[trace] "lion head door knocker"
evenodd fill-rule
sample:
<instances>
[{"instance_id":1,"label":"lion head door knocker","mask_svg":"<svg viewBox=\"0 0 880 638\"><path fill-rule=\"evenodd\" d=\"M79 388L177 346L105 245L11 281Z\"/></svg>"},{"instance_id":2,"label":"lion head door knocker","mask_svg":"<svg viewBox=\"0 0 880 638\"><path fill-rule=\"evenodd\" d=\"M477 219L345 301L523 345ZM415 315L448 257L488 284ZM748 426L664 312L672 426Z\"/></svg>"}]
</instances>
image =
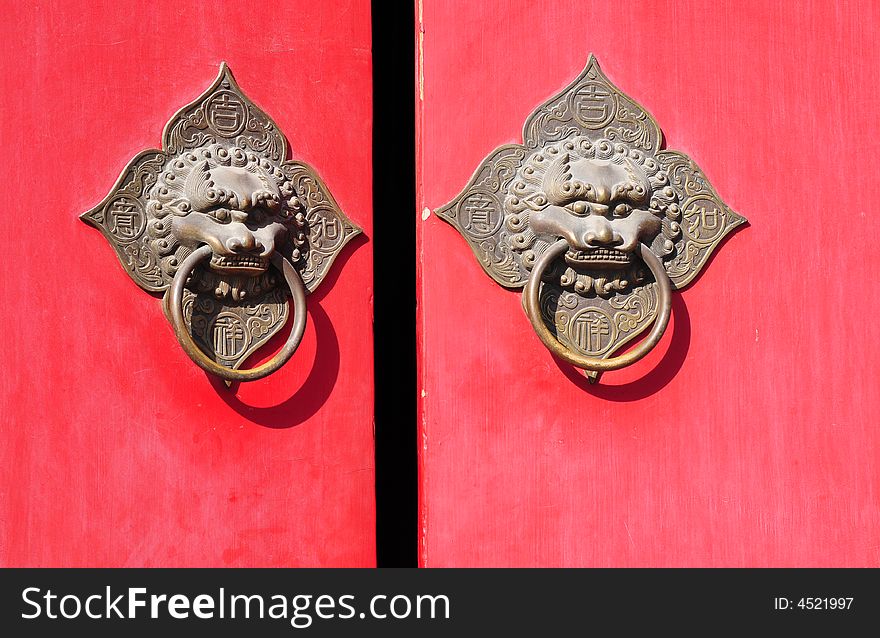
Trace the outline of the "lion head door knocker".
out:
<instances>
[{"instance_id":1,"label":"lion head door knocker","mask_svg":"<svg viewBox=\"0 0 880 638\"><path fill-rule=\"evenodd\" d=\"M361 231L343 213L316 172L302 162L287 160L287 142L275 123L244 95L224 62L216 80L204 94L173 116L163 131L163 150L144 150L131 161L107 197L80 218L101 231L114 248L124 268L136 283L149 292L164 292L164 310L184 351L203 369L228 381L250 381L266 376L288 361L299 345L306 325L305 295L318 286L344 245ZM238 370L243 361L276 334L289 319L288 296L292 297L293 319L291 332L280 352L255 369Z\"/></svg>"},{"instance_id":2,"label":"lion head door knocker","mask_svg":"<svg viewBox=\"0 0 880 638\"><path fill-rule=\"evenodd\" d=\"M486 158L461 194L436 212L464 235L485 271L503 287L523 288L523 307L540 339L559 358L585 370L592 382L604 371L618 369L639 360L659 342L670 316L671 290L689 284L727 233L747 221L724 204L693 161L681 152L661 149L661 131L648 113L609 82L592 55L584 71L571 85L538 108L525 122L522 145L503 145ZM619 357L613 354L653 323L652 331L634 348Z\"/></svg>"}]
</instances>

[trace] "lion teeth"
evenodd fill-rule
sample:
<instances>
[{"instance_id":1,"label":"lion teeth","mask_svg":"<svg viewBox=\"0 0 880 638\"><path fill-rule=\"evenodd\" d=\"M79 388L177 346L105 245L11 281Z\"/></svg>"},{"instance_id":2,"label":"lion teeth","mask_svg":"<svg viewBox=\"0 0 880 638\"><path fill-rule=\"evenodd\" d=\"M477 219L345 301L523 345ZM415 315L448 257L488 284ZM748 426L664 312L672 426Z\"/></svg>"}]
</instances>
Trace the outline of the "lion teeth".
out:
<instances>
[{"instance_id":1,"label":"lion teeth","mask_svg":"<svg viewBox=\"0 0 880 638\"><path fill-rule=\"evenodd\" d=\"M216 254L212 256L211 262L213 266L228 268L254 268L265 269L268 265L268 261L265 257L246 255L230 255L226 256Z\"/></svg>"},{"instance_id":2,"label":"lion teeth","mask_svg":"<svg viewBox=\"0 0 880 638\"><path fill-rule=\"evenodd\" d=\"M626 263L630 261L630 254L614 249L609 249L600 248L587 251L569 251L566 256L569 260L577 262L589 262L593 261Z\"/></svg>"}]
</instances>

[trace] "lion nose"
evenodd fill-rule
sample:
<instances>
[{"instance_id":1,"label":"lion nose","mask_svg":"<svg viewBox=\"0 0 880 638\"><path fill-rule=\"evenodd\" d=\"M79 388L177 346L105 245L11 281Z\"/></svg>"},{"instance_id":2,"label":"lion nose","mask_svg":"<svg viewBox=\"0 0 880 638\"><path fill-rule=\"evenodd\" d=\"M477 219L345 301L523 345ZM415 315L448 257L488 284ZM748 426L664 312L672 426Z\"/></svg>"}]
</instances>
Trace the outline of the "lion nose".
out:
<instances>
[{"instance_id":1,"label":"lion nose","mask_svg":"<svg viewBox=\"0 0 880 638\"><path fill-rule=\"evenodd\" d=\"M622 242L620 238L614 231L610 223L605 219L601 217L593 217L590 226L586 231L584 235L584 241L587 246L596 247L616 245Z\"/></svg>"},{"instance_id":2,"label":"lion nose","mask_svg":"<svg viewBox=\"0 0 880 638\"><path fill-rule=\"evenodd\" d=\"M248 252L252 252L256 250L262 250L262 246L260 242L258 242L253 234L249 232L245 232L244 234L227 239L225 243L227 248L233 253Z\"/></svg>"}]
</instances>

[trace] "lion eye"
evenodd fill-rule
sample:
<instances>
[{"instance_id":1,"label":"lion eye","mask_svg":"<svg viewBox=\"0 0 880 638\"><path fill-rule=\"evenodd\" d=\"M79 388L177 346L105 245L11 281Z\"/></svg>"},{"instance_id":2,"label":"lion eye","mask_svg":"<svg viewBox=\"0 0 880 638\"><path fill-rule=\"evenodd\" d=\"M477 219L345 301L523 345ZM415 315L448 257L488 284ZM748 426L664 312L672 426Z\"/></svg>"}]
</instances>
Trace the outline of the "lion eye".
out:
<instances>
[{"instance_id":1,"label":"lion eye","mask_svg":"<svg viewBox=\"0 0 880 638\"><path fill-rule=\"evenodd\" d=\"M618 204L613 210L614 217L625 217L629 215L633 210L631 206L626 204Z\"/></svg>"},{"instance_id":2,"label":"lion eye","mask_svg":"<svg viewBox=\"0 0 880 638\"><path fill-rule=\"evenodd\" d=\"M230 219L230 213L228 209L220 208L206 213L211 217L217 221L222 222L228 222Z\"/></svg>"}]
</instances>

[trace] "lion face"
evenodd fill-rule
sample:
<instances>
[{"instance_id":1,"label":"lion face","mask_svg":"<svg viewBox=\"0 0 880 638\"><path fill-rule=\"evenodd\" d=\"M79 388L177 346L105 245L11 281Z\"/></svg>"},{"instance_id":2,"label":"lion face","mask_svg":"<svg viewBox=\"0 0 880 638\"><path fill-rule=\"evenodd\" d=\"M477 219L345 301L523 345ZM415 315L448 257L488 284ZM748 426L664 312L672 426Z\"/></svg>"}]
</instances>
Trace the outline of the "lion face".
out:
<instances>
[{"instance_id":1,"label":"lion face","mask_svg":"<svg viewBox=\"0 0 880 638\"><path fill-rule=\"evenodd\" d=\"M183 154L170 160L159 177L150 201L152 220L150 231L154 237L153 246L160 254L172 254L178 245L193 250L204 244L212 248L209 268L218 273L230 275L256 276L267 272L272 254L289 243L299 245L305 239L301 231L304 221L301 202L295 197L293 187L278 165L264 157L236 148L213 145ZM294 262L300 256L295 248L291 256Z\"/></svg>"},{"instance_id":2,"label":"lion face","mask_svg":"<svg viewBox=\"0 0 880 638\"><path fill-rule=\"evenodd\" d=\"M277 186L262 168L256 168L251 172L243 168L219 165L212 168L207 161L192 170L186 181L185 191L191 206L191 213L173 218L171 233L182 245L193 247L203 244L209 245L213 252L209 267L216 271L229 274L260 274L268 268L270 257L287 233L284 216L286 212Z\"/></svg>"},{"instance_id":3,"label":"lion face","mask_svg":"<svg viewBox=\"0 0 880 638\"><path fill-rule=\"evenodd\" d=\"M511 185L506 205L512 214L507 226L519 232L511 237L514 249L522 253L527 267L534 261L530 251L538 238L564 238L570 246L564 257L566 267L559 275L559 284L580 293L607 296L644 280L645 272L637 253L640 244L648 245L661 256L670 250L665 240L657 244L656 239L664 232L671 235L679 231L677 224L663 224L664 217L675 218L678 214L676 193L667 186L668 178L655 160L627 146L602 139L594 142L586 138L576 138L566 142L545 147L528 158Z\"/></svg>"},{"instance_id":4,"label":"lion face","mask_svg":"<svg viewBox=\"0 0 880 638\"><path fill-rule=\"evenodd\" d=\"M647 200L650 185L643 171L627 159L620 165L601 160L582 159L572 162L567 155L556 160L569 169L569 173L562 175L560 170L550 170L544 192L562 193L562 197L555 198L558 203L536 211L531 215L530 225L535 234L546 234L566 238L571 248L566 257L567 263L579 270L618 268L629 263L639 242L650 243L661 229L660 218L649 208ZM565 189L567 183L574 184L572 196L566 196Z\"/></svg>"}]
</instances>

